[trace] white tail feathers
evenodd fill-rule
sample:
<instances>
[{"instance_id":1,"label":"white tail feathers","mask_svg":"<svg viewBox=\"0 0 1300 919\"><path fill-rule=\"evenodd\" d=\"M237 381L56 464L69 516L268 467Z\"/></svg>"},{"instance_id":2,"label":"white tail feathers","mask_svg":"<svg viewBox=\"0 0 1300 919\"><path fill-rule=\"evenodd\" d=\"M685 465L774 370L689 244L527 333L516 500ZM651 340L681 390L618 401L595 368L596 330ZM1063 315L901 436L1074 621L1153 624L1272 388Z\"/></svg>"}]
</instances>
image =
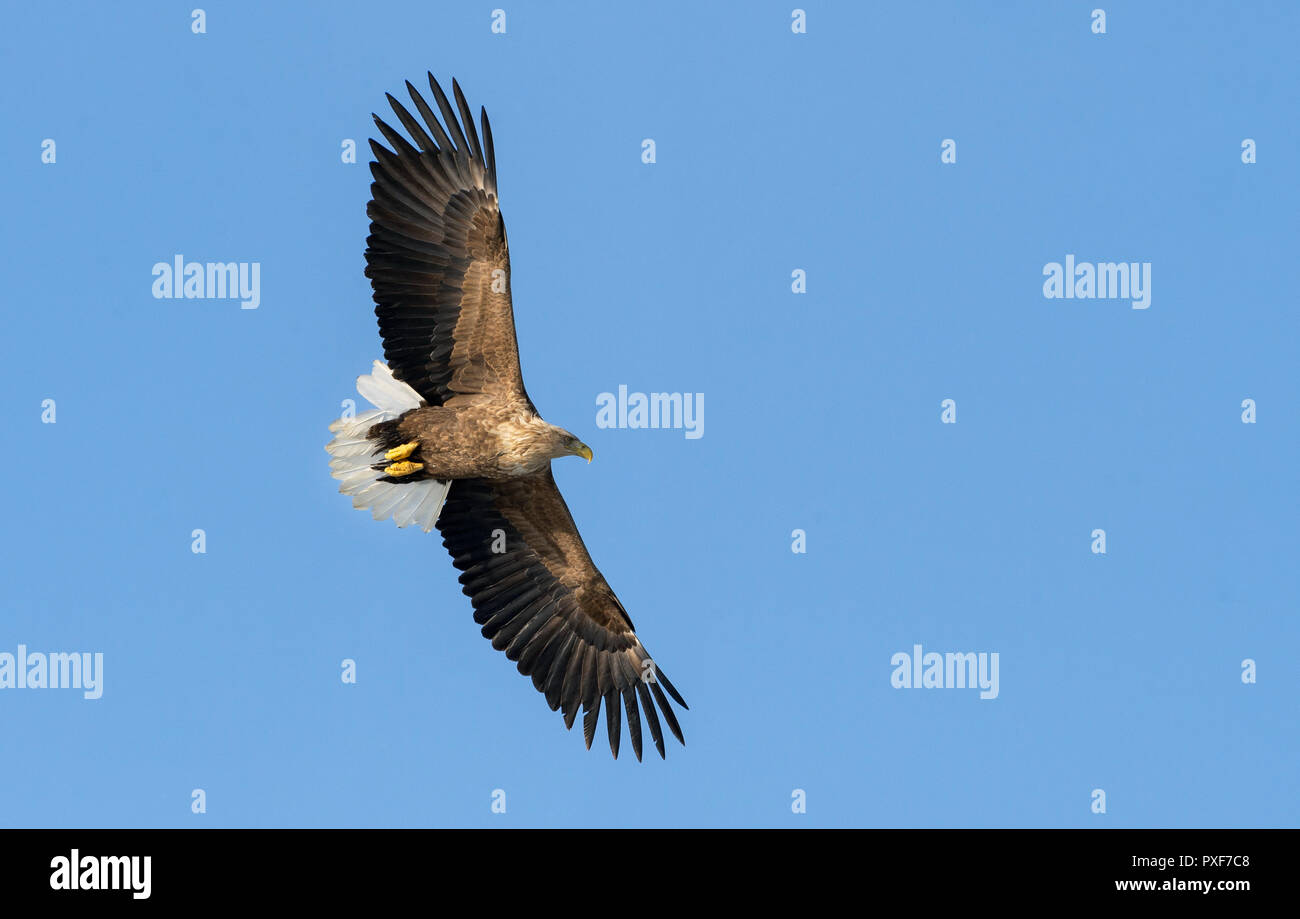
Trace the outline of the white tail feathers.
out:
<instances>
[{"instance_id":1,"label":"white tail feathers","mask_svg":"<svg viewBox=\"0 0 1300 919\"><path fill-rule=\"evenodd\" d=\"M331 474L341 482L339 491L352 496L354 508L370 508L374 519L381 520L392 517L400 528L416 523L427 533L434 527L451 483L429 479L406 483L381 482L382 471L372 468L375 464L384 462L384 447L366 438L367 431L377 423L397 417L421 404L421 397L406 383L396 380L387 366L376 359L370 375L358 377L357 391L378 408L350 418L340 418L329 426L335 436L326 448L333 458L330 462Z\"/></svg>"},{"instance_id":2,"label":"white tail feathers","mask_svg":"<svg viewBox=\"0 0 1300 919\"><path fill-rule=\"evenodd\" d=\"M387 366L379 360L374 360L371 375L357 377L357 388L359 393L382 411L391 413L389 417L396 417L409 410L419 407L422 401L421 397L406 383L396 380Z\"/></svg>"}]
</instances>

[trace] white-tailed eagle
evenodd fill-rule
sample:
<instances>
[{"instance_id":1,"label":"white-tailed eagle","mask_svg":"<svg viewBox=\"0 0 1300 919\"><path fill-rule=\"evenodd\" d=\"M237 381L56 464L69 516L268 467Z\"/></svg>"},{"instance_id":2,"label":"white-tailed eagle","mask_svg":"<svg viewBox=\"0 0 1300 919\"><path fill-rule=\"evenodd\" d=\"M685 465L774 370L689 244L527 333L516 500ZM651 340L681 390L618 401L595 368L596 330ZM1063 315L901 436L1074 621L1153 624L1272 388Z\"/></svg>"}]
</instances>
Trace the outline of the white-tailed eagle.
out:
<instances>
[{"instance_id":1,"label":"white-tailed eagle","mask_svg":"<svg viewBox=\"0 0 1300 919\"><path fill-rule=\"evenodd\" d=\"M370 140L374 156L366 258L387 365L376 360L372 374L358 378L358 391L377 408L331 424L330 469L357 508L369 508L375 518L439 529L485 637L519 667L571 728L581 708L586 745L590 748L603 702L611 751L617 758L624 710L633 751L641 759L643 716L661 758L666 752L656 704L673 736L685 743L669 699L688 706L638 640L630 617L590 557L549 469L552 459L573 454L592 460L591 450L570 432L543 421L523 387L514 325L507 237L500 210L492 133L485 110L481 110L481 139L458 83L452 82L455 109L430 73L429 86L442 121L410 83L405 84L419 119L389 94L388 100L411 141L376 116L374 121L392 149Z\"/></svg>"}]
</instances>

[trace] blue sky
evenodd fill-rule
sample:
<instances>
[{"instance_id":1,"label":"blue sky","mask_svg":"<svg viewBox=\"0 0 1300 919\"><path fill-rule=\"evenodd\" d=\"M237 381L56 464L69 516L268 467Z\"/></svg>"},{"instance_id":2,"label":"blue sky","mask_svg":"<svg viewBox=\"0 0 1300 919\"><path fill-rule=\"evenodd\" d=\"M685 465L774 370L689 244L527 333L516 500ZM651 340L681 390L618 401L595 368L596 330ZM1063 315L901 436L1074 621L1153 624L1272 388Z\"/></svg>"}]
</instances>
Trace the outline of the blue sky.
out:
<instances>
[{"instance_id":1,"label":"blue sky","mask_svg":"<svg viewBox=\"0 0 1300 919\"><path fill-rule=\"evenodd\" d=\"M104 692L0 689L0 824L19 826L1295 826L1298 821L1297 514L1296 93L1295 4L1106 3L1106 35L1092 33L1089 3L807 4L807 34L791 33L790 4L507 5L506 34L492 34L489 4L208 4L205 34L192 34L188 5L13 7L1 35L7 330L1 341L8 421L0 651L102 652ZM481 638L439 539L355 512L327 473L326 428L380 349L363 262L370 112L431 69L492 116L525 382L542 414L592 444L596 462L557 461L554 472L594 558L632 615L643 641L692 706L665 763L587 750L514 667ZM153 298L151 267L180 253L190 260L259 262L261 303ZM704 435L596 427L596 398L618 388L705 394ZM1065 259L1151 263L1150 308L1115 299L1045 299L1042 268ZM1000 693L891 687L892 656L919 644L927 651L998 653ZM345 138L358 141L361 163L340 162ZM356 685L340 681L344 658L357 661ZM207 813L191 813L192 789L205 790Z\"/></svg>"}]
</instances>

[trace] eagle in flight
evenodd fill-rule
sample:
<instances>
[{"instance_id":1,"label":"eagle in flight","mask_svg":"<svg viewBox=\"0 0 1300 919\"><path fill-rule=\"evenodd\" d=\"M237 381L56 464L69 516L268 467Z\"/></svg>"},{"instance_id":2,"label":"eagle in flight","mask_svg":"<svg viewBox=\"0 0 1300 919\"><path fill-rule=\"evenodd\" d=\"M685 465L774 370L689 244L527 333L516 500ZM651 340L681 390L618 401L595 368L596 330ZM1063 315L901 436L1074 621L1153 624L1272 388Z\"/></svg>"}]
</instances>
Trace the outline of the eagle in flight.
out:
<instances>
[{"instance_id":1,"label":"eagle in flight","mask_svg":"<svg viewBox=\"0 0 1300 919\"><path fill-rule=\"evenodd\" d=\"M685 743L669 699L688 706L639 641L628 613L594 564L551 474L551 460L571 454L592 460L592 450L572 434L543 420L524 389L514 327L508 243L499 203L493 139L486 111L481 109L481 139L460 86L452 80L455 109L431 73L428 84L442 121L410 82L405 84L419 119L390 94L386 98L411 141L374 115L389 148L371 139L373 158L366 258L386 360L357 380L357 389L376 409L331 423L330 471L357 508L369 508L375 519L439 530L485 637L508 656L571 728L581 707L586 746L590 749L603 701L611 752L618 757L623 709L635 757L642 758L642 717L662 758L666 750L655 702L673 736Z\"/></svg>"}]
</instances>

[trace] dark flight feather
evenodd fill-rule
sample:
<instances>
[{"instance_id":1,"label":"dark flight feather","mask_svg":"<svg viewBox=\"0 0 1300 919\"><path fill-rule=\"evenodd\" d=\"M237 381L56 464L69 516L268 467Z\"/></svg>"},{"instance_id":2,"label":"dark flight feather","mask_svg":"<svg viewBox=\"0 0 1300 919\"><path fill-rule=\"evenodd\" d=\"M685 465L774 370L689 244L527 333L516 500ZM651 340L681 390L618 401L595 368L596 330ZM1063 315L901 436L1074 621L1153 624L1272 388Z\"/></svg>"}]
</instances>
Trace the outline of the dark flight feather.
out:
<instances>
[{"instance_id":1,"label":"dark flight feather","mask_svg":"<svg viewBox=\"0 0 1300 919\"><path fill-rule=\"evenodd\" d=\"M470 479L453 482L437 525L475 611L475 620L483 624L483 634L528 676L553 710L562 710L567 727L573 726L580 704L584 709L584 740L596 727L586 721L604 698L612 752L617 756L619 727L616 700L621 696L634 753L640 758L643 719L661 756L665 753L656 703L674 737L685 741L668 697L687 707L674 687L665 679L635 635L625 611L590 558L548 468L535 475L500 481ZM504 552L491 553L492 545L504 545Z\"/></svg>"}]
</instances>

